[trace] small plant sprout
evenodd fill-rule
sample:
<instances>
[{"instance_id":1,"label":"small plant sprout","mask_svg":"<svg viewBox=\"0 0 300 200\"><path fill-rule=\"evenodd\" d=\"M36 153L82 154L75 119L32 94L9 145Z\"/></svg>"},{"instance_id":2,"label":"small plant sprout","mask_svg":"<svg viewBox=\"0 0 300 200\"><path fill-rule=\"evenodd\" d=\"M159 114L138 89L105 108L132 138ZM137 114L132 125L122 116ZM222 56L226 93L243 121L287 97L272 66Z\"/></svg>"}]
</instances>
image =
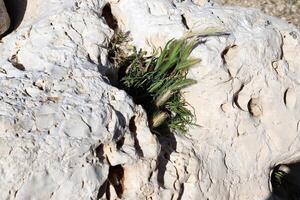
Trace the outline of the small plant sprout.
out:
<instances>
[{"instance_id":1,"label":"small plant sprout","mask_svg":"<svg viewBox=\"0 0 300 200\"><path fill-rule=\"evenodd\" d=\"M277 173L276 171L274 175L275 177L275 181L280 185L282 185L285 177L286 175L286 173L282 171L277 171Z\"/></svg>"}]
</instances>

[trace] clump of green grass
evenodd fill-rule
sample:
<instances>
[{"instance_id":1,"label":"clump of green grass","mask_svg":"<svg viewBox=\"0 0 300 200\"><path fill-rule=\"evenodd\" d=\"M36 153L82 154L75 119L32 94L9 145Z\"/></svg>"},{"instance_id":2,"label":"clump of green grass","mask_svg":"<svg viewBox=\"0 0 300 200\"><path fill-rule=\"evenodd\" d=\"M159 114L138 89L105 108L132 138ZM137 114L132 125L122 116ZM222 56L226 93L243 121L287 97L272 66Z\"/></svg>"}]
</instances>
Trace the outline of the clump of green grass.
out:
<instances>
[{"instance_id":1,"label":"clump of green grass","mask_svg":"<svg viewBox=\"0 0 300 200\"><path fill-rule=\"evenodd\" d=\"M137 51L135 48L133 52L126 60L127 66L123 68L124 72L120 82L120 87L129 93L133 98L137 104L141 104L147 112L151 129L156 132L160 132L159 129L168 128L172 131L184 133L186 132L189 126L194 124L195 120L194 114L187 108L187 104L183 98L181 90L191 85L196 83L196 81L186 77L187 71L189 68L200 61L199 59L193 59L189 57L193 49L196 44L195 40L191 40L184 38L186 39L170 40L161 51L158 56L154 54L146 57L147 53L141 50Z\"/></svg>"}]
</instances>

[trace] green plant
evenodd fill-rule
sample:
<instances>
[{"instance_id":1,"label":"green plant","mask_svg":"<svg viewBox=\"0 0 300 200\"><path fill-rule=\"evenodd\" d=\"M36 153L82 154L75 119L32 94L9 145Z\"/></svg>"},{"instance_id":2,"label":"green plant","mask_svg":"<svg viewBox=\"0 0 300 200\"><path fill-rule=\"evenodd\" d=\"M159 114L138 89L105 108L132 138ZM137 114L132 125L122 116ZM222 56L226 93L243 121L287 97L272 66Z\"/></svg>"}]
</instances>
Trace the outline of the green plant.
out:
<instances>
[{"instance_id":1,"label":"green plant","mask_svg":"<svg viewBox=\"0 0 300 200\"><path fill-rule=\"evenodd\" d=\"M279 170L275 172L274 171L275 183L279 185L283 185L285 177L286 177L287 173L286 173L282 171Z\"/></svg>"},{"instance_id":2,"label":"green plant","mask_svg":"<svg viewBox=\"0 0 300 200\"><path fill-rule=\"evenodd\" d=\"M271 181L272 187L274 194L275 194L282 199L295 200L296 200L300 199L300 188L298 176L297 171L295 174L295 169L294 167L294 172L291 171L291 168L286 165L279 165L274 168L274 169L271 176Z\"/></svg>"},{"instance_id":3,"label":"green plant","mask_svg":"<svg viewBox=\"0 0 300 200\"><path fill-rule=\"evenodd\" d=\"M154 55L146 56L147 53L141 50L138 51L134 49L133 54L127 57L126 61L129 65L124 68L125 71L123 76L120 81L120 87L126 91L132 96L136 103L141 104L147 112L150 124L151 130L158 132L157 130L161 128L169 128L173 131L185 133L187 130L188 126L194 124L195 118L192 112L186 108L187 104L183 98L181 90L197 82L186 77L187 71L189 68L200 61L199 59L193 59L189 58L191 52L196 44L196 41L185 38L186 39L170 40L162 50L158 56Z\"/></svg>"}]
</instances>

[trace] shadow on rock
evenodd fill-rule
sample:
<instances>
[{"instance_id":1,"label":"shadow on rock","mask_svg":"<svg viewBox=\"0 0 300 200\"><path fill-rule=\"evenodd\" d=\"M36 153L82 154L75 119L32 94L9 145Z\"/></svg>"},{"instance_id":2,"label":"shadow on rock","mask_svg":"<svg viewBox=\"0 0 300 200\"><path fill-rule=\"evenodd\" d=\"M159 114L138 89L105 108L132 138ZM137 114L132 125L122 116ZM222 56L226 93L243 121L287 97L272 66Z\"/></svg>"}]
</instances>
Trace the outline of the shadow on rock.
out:
<instances>
[{"instance_id":1,"label":"shadow on rock","mask_svg":"<svg viewBox=\"0 0 300 200\"><path fill-rule=\"evenodd\" d=\"M271 176L272 193L268 199L266 200L299 200L300 198L300 162L296 162L298 163L286 164L281 164L276 166L273 170Z\"/></svg>"},{"instance_id":2,"label":"shadow on rock","mask_svg":"<svg viewBox=\"0 0 300 200\"><path fill-rule=\"evenodd\" d=\"M163 135L157 135L159 142L161 146L161 151L159 155L158 156L158 163L157 167L158 173L158 182L160 186L160 187L164 188L164 178L167 167L168 162L170 162L170 157L172 153L176 150L177 146L176 138L175 137L173 133L171 133L169 129L165 128L165 129L159 132L164 133Z\"/></svg>"},{"instance_id":3,"label":"shadow on rock","mask_svg":"<svg viewBox=\"0 0 300 200\"><path fill-rule=\"evenodd\" d=\"M6 35L10 33L14 30L18 28L22 21L24 17L26 11L27 5L27 0L4 0L7 10L11 20L11 25L9 29L6 34Z\"/></svg>"}]
</instances>

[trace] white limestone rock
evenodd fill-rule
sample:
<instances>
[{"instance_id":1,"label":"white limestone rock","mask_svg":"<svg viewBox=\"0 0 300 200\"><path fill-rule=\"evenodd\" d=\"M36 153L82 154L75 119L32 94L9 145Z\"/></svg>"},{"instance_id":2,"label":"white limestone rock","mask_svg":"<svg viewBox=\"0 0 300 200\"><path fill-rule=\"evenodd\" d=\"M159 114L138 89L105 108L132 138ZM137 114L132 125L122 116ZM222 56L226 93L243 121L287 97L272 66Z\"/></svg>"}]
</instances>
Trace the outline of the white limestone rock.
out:
<instances>
[{"instance_id":1,"label":"white limestone rock","mask_svg":"<svg viewBox=\"0 0 300 200\"><path fill-rule=\"evenodd\" d=\"M0 36L9 29L10 23L10 19L8 14L4 3L3 0L0 0Z\"/></svg>"},{"instance_id":2,"label":"white limestone rock","mask_svg":"<svg viewBox=\"0 0 300 200\"><path fill-rule=\"evenodd\" d=\"M285 22L273 17L267 16L256 10L233 7L221 7L208 2L187 0L183 1L154 0L121 0L117 2L111 2L113 14L117 19L122 30L130 32L133 40L133 44L141 48L149 50L163 46L170 38L179 38L189 33L195 33L200 35L208 30L222 30L225 34L217 36L205 36L199 37L200 43L193 52L193 56L202 60L200 64L192 68L189 73L189 77L199 81L185 91L186 100L195 110L198 127L191 128L188 134L184 136L176 134L172 137L162 139L162 152L159 161L159 166L156 172L161 187L151 197L155 199L168 199L180 197L186 199L267 199L271 194L269 183L270 170L277 164L299 161L300 155L299 127L300 115L300 104L298 100L300 95L299 78L300 54L300 31Z\"/></svg>"},{"instance_id":3,"label":"white limestone rock","mask_svg":"<svg viewBox=\"0 0 300 200\"><path fill-rule=\"evenodd\" d=\"M64 1L56 0L49 2L38 0L28 2L28 9L23 21L16 31L3 38L0 47L0 184L0 199L14 199L18 200L31 199L54 199L58 200L75 199L94 199L105 198L106 187L111 189L110 193L120 195L115 186L112 177L117 176L113 170L116 165L122 164L124 169L128 165L139 165L146 166L149 173L155 170L156 159L160 150L159 144L155 136L149 131L146 115L141 107L134 104L129 96L124 92L110 85L109 81L105 74L111 69L107 61L107 46L112 33L101 16L105 1L99 0L90 0L84 1L68 0ZM134 183L137 187L147 183L149 179L139 179ZM109 153L105 151L107 146L112 146ZM132 130L129 126L137 126L136 130ZM118 177L120 182L124 177Z\"/></svg>"},{"instance_id":4,"label":"white limestone rock","mask_svg":"<svg viewBox=\"0 0 300 200\"><path fill-rule=\"evenodd\" d=\"M199 127L190 128L188 135L176 134L157 138L150 132L145 112L141 107L134 104L129 96L111 85L106 75L114 71L107 60L107 45L112 33L101 15L103 8L107 2L103 0L54 0L50 1L34 0L28 2L27 9L23 21L16 31L3 38L0 49L0 199L54 199L58 200L73 199L129 199L267 199L270 194L269 181L270 168L279 163L289 163L300 159L299 128L299 96L300 34L296 28L282 21L253 10L229 7L220 7L211 1L193 0L110 0L111 7L121 29L130 32L134 45L149 51L164 45L171 38L179 38L189 33L200 34L212 29L227 32L223 35L209 37L205 36L200 37L201 42L192 53L194 57L201 58L202 62L190 70L189 76L199 82L185 91L186 100L194 107Z\"/></svg>"}]
</instances>

